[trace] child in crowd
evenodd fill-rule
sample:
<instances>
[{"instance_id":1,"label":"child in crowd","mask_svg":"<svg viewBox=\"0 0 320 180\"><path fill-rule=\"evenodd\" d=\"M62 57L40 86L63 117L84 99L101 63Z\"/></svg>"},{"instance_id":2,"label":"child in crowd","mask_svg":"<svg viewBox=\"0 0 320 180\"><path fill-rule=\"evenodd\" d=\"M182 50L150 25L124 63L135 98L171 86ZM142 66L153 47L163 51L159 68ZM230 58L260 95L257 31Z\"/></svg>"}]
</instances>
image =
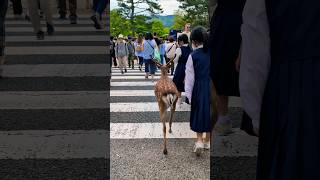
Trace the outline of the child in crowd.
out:
<instances>
[{"instance_id":1,"label":"child in crowd","mask_svg":"<svg viewBox=\"0 0 320 180\"><path fill-rule=\"evenodd\" d=\"M185 75L186 73L185 82L185 91L187 99L191 105L190 126L192 131L197 132L197 140L194 147L194 151L198 157L204 149L210 149L210 136L212 129L212 123L210 115L211 113L211 104L210 100L211 95L210 90L211 86L210 69L210 55L207 43L208 35L204 27L197 27L192 31L191 36L191 40L194 51L192 52L187 61ZM206 136L203 140L203 134L206 133Z\"/></svg>"},{"instance_id":2,"label":"child in crowd","mask_svg":"<svg viewBox=\"0 0 320 180\"><path fill-rule=\"evenodd\" d=\"M184 87L185 72L186 66L187 61L189 56L192 51L189 45L189 39L187 35L185 34L183 34L179 36L178 39L179 49L178 47L175 53L177 55L175 56L174 63L177 64L174 75L173 80L179 92L179 98L178 103L180 106L182 102L181 99L181 92L185 92Z\"/></svg>"}]
</instances>

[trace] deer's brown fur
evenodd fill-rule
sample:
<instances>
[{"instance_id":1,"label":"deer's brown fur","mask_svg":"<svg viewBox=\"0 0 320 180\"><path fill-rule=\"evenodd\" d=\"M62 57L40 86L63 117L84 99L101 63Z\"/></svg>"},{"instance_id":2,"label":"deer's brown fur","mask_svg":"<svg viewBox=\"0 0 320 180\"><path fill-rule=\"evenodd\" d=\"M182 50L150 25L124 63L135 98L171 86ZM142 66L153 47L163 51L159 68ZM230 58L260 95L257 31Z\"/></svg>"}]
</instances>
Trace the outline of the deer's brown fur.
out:
<instances>
[{"instance_id":1,"label":"deer's brown fur","mask_svg":"<svg viewBox=\"0 0 320 180\"><path fill-rule=\"evenodd\" d=\"M159 108L160 115L160 119L163 124L164 144L163 154L167 154L167 150L166 146L167 142L166 135L166 131L167 113L167 109L170 108L171 114L170 112L169 127L169 133L173 133L171 129L173 116L175 112L176 108L176 105L178 98L179 93L176 87L176 86L170 78L169 78L167 73L173 64L171 59L166 65L163 65L155 61L156 66L160 68L161 72L161 76L160 78L155 85L154 89L158 104Z\"/></svg>"}]
</instances>

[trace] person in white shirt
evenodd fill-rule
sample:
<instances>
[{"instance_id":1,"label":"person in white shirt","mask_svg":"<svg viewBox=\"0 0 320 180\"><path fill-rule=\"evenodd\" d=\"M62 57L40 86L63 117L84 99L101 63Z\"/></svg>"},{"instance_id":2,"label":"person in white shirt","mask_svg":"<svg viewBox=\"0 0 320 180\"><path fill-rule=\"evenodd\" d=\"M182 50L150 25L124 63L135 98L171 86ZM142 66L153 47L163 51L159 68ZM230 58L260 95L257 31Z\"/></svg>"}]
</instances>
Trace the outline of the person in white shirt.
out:
<instances>
[{"instance_id":1,"label":"person in white shirt","mask_svg":"<svg viewBox=\"0 0 320 180\"><path fill-rule=\"evenodd\" d=\"M173 59L175 58L175 54L177 47L177 45L172 36L169 37L169 42L166 46L165 51L166 58L166 62L168 62ZM173 75L174 70L174 66L172 66L171 71L171 75Z\"/></svg>"}]
</instances>

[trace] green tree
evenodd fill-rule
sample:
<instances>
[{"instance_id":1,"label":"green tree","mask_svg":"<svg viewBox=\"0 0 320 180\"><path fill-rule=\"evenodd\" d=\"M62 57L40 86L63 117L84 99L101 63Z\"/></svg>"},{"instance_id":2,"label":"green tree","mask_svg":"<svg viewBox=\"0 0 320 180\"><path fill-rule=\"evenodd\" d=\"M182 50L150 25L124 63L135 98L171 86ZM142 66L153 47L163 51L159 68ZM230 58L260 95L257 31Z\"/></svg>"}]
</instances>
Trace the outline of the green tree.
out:
<instances>
[{"instance_id":1,"label":"green tree","mask_svg":"<svg viewBox=\"0 0 320 180\"><path fill-rule=\"evenodd\" d=\"M198 26L199 25L207 27L209 26L209 15L208 0L177 0L182 4L178 7L185 12L184 19L186 20L194 26Z\"/></svg>"},{"instance_id":2,"label":"green tree","mask_svg":"<svg viewBox=\"0 0 320 180\"><path fill-rule=\"evenodd\" d=\"M150 21L151 18L147 16L143 15L140 15L136 16L134 21L135 25L136 33L141 34L139 33L146 34L144 33L149 32L152 27L152 25Z\"/></svg>"},{"instance_id":3,"label":"green tree","mask_svg":"<svg viewBox=\"0 0 320 180\"><path fill-rule=\"evenodd\" d=\"M136 29L134 21L136 16L143 14L149 13L152 16L154 16L158 14L163 12L161 6L158 4L159 0L116 0L118 1L118 5L120 8L121 12L124 16L130 20L130 24L133 37L134 36L136 32Z\"/></svg>"},{"instance_id":4,"label":"green tree","mask_svg":"<svg viewBox=\"0 0 320 180\"><path fill-rule=\"evenodd\" d=\"M110 31L111 35L116 37L120 34L122 34L126 36L131 34L130 25L128 20L122 16L122 15L118 9L113 9L115 10L111 10L110 15L110 19L113 19L110 22Z\"/></svg>"},{"instance_id":5,"label":"green tree","mask_svg":"<svg viewBox=\"0 0 320 180\"><path fill-rule=\"evenodd\" d=\"M162 36L166 34L165 29L166 31L166 29L163 23L158 19L154 19L152 22L152 29L151 27L152 32L157 33L158 36Z\"/></svg>"},{"instance_id":6,"label":"green tree","mask_svg":"<svg viewBox=\"0 0 320 180\"><path fill-rule=\"evenodd\" d=\"M175 29L181 29L181 31L184 27L186 23L186 17L185 19L184 15L181 11L177 11L175 14L175 15L172 27L170 28Z\"/></svg>"}]
</instances>

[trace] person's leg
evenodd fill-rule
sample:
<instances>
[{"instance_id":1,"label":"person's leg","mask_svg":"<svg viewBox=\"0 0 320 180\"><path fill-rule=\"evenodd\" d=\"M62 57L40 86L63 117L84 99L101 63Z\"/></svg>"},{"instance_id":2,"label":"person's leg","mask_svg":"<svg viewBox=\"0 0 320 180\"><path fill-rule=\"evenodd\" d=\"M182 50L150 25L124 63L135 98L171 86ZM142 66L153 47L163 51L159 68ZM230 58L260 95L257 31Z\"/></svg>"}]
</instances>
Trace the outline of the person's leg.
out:
<instances>
[{"instance_id":1,"label":"person's leg","mask_svg":"<svg viewBox=\"0 0 320 180\"><path fill-rule=\"evenodd\" d=\"M49 35L52 35L54 32L53 22L51 9L50 8L51 4L50 1L46 0L40 0L40 3L41 9L44 13L46 18L47 26L47 31Z\"/></svg>"},{"instance_id":2,"label":"person's leg","mask_svg":"<svg viewBox=\"0 0 320 180\"><path fill-rule=\"evenodd\" d=\"M150 70L151 78L154 79L155 72L156 70L156 66L154 62L152 61L150 61Z\"/></svg>"},{"instance_id":3,"label":"person's leg","mask_svg":"<svg viewBox=\"0 0 320 180\"><path fill-rule=\"evenodd\" d=\"M220 133L224 134L231 133L232 129L232 126L231 121L228 115L228 103L229 99L228 96L218 95L217 98L217 106L218 116L218 120L215 126L215 129Z\"/></svg>"},{"instance_id":4,"label":"person's leg","mask_svg":"<svg viewBox=\"0 0 320 180\"><path fill-rule=\"evenodd\" d=\"M107 0L100 0L97 7L96 12L99 13L100 17L101 16L107 5Z\"/></svg>"},{"instance_id":5,"label":"person's leg","mask_svg":"<svg viewBox=\"0 0 320 180\"><path fill-rule=\"evenodd\" d=\"M65 19L66 17L67 12L66 7L66 0L58 0L58 5L59 9L60 19Z\"/></svg>"},{"instance_id":6,"label":"person's leg","mask_svg":"<svg viewBox=\"0 0 320 180\"><path fill-rule=\"evenodd\" d=\"M131 56L129 54L128 61L128 65L130 69L131 66Z\"/></svg>"},{"instance_id":7,"label":"person's leg","mask_svg":"<svg viewBox=\"0 0 320 180\"><path fill-rule=\"evenodd\" d=\"M148 78L149 74L150 69L149 71L150 67L149 61L151 60L145 59L144 58L145 68L145 73L146 73L145 77Z\"/></svg>"},{"instance_id":8,"label":"person's leg","mask_svg":"<svg viewBox=\"0 0 320 180\"><path fill-rule=\"evenodd\" d=\"M76 14L77 8L77 0L69 0L69 6L70 16L69 16L71 24L77 24L77 12Z\"/></svg>"},{"instance_id":9,"label":"person's leg","mask_svg":"<svg viewBox=\"0 0 320 180\"><path fill-rule=\"evenodd\" d=\"M127 72L128 60L128 56L124 56L123 59L124 57L124 62L125 72Z\"/></svg>"},{"instance_id":10,"label":"person's leg","mask_svg":"<svg viewBox=\"0 0 320 180\"><path fill-rule=\"evenodd\" d=\"M34 32L38 34L37 35L38 39L43 39L44 34L43 34L40 24L40 19L39 12L38 1L32 0L28 0L28 6L30 17L31 22L34 29Z\"/></svg>"},{"instance_id":11,"label":"person's leg","mask_svg":"<svg viewBox=\"0 0 320 180\"><path fill-rule=\"evenodd\" d=\"M22 5L21 0L11 0L13 7L13 9L14 15L18 15L21 16L22 14L23 8L22 10Z\"/></svg>"},{"instance_id":12,"label":"person's leg","mask_svg":"<svg viewBox=\"0 0 320 180\"><path fill-rule=\"evenodd\" d=\"M121 73L123 74L124 65L123 58L124 57L118 57L117 60L118 58L118 62Z\"/></svg>"}]
</instances>

